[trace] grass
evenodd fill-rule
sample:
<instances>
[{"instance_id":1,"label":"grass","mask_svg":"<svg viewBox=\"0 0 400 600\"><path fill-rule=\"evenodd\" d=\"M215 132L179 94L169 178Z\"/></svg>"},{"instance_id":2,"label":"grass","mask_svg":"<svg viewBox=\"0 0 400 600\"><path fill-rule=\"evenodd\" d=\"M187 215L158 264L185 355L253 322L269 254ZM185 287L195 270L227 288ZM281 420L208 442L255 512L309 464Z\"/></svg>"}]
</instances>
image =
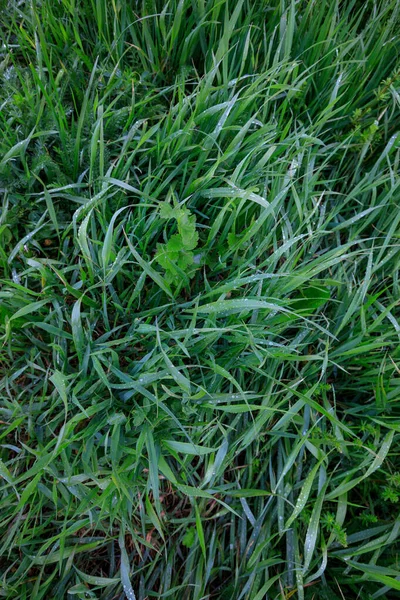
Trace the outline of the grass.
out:
<instances>
[{"instance_id":1,"label":"grass","mask_svg":"<svg viewBox=\"0 0 400 600\"><path fill-rule=\"evenodd\" d=\"M182 600L397 599L400 588L399 522L400 474L400 178L400 1L224 0L112 0L3 0L0 61L0 185L2 208L0 223L1 451L0 596L9 600L174 598Z\"/></svg>"}]
</instances>

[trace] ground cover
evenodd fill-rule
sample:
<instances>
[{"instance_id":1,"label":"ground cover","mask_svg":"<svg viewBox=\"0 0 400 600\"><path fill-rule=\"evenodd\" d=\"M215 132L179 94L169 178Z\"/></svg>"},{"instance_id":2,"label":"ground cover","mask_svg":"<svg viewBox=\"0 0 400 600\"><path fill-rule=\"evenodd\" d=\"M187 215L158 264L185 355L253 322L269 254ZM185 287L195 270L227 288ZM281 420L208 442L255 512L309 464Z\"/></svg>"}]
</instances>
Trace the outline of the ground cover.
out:
<instances>
[{"instance_id":1,"label":"ground cover","mask_svg":"<svg viewBox=\"0 0 400 600\"><path fill-rule=\"evenodd\" d=\"M0 596L8 599L93 598L247 599L397 598L400 588L399 546L400 434L399 266L400 252L400 123L399 2L200 0L126 2L122 0L2 1L0 68L0 188L2 203L0 226L0 417L1 455Z\"/></svg>"}]
</instances>

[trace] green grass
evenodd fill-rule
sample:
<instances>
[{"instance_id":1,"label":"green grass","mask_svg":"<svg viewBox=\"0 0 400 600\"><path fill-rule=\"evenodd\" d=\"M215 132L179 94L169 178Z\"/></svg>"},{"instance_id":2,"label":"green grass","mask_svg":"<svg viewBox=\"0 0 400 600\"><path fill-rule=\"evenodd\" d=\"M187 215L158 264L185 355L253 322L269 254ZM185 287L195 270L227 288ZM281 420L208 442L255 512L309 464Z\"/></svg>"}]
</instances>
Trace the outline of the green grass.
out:
<instances>
[{"instance_id":1,"label":"green grass","mask_svg":"<svg viewBox=\"0 0 400 600\"><path fill-rule=\"evenodd\" d=\"M0 36L0 189L2 201L0 224L0 454L0 597L10 600L171 598L180 600L395 599L400 591L400 307L400 1L341 0L142 0L3 0Z\"/></svg>"}]
</instances>

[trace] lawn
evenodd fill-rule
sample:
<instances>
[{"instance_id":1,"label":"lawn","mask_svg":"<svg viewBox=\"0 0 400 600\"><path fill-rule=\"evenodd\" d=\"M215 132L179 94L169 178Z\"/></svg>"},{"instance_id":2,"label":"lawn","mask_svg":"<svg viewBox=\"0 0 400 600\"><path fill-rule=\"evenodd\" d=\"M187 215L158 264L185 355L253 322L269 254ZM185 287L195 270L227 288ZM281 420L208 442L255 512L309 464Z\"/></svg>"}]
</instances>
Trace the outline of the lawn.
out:
<instances>
[{"instance_id":1,"label":"lawn","mask_svg":"<svg viewBox=\"0 0 400 600\"><path fill-rule=\"evenodd\" d=\"M151 600L371 600L400 598L400 0L0 0L0 597L9 600Z\"/></svg>"}]
</instances>

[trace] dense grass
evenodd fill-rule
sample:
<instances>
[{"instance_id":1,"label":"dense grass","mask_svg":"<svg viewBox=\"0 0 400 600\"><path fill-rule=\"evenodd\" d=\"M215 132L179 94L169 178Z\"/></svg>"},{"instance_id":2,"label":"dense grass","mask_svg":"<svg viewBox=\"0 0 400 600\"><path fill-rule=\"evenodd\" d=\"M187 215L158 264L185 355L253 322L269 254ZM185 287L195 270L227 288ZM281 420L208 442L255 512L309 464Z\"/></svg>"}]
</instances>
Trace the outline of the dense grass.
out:
<instances>
[{"instance_id":1,"label":"dense grass","mask_svg":"<svg viewBox=\"0 0 400 600\"><path fill-rule=\"evenodd\" d=\"M0 224L1 444L0 596L10 600L174 598L181 600L368 599L399 597L400 397L400 178L400 1L310 0L131 0L3 0L0 67L0 185L2 208Z\"/></svg>"}]
</instances>

